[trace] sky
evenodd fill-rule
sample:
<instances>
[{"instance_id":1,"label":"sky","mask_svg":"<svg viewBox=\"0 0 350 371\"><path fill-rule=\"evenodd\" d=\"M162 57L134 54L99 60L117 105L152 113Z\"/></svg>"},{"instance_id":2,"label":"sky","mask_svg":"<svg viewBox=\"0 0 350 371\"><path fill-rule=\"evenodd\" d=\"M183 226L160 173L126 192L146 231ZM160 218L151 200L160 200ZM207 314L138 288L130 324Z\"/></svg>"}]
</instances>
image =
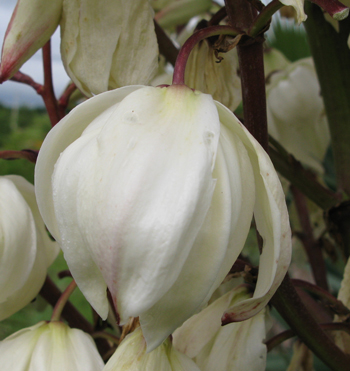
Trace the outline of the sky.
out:
<instances>
[{"instance_id":1,"label":"sky","mask_svg":"<svg viewBox=\"0 0 350 371\"><path fill-rule=\"evenodd\" d=\"M23 84L10 81L7 81L0 85L0 103L9 106L15 107L25 105L29 107L34 107L43 106L42 98L30 87ZM61 61L59 48L60 42L59 27L51 39L53 68L53 80L56 96L60 96L69 82L69 78L66 73ZM40 49L34 56L23 65L20 71L29 75L38 83L43 83L42 58ZM16 4L16 0L0 0L0 48L2 48L3 39L14 8ZM270 0L263 0L266 4Z\"/></svg>"},{"instance_id":2,"label":"sky","mask_svg":"<svg viewBox=\"0 0 350 371\"><path fill-rule=\"evenodd\" d=\"M24 105L31 107L43 106L42 98L30 87L19 83L8 81L0 85L0 103L9 106L15 106L13 107ZM53 82L56 95L58 96L63 92L65 87L69 83L69 78L64 69L61 61L59 47L60 43L59 28L53 36L51 41L52 47L53 75ZM38 83L43 83L43 75L41 49L23 65L20 71L29 75ZM2 49L3 38L14 8L16 4L16 0L0 0L0 46Z\"/></svg>"}]
</instances>

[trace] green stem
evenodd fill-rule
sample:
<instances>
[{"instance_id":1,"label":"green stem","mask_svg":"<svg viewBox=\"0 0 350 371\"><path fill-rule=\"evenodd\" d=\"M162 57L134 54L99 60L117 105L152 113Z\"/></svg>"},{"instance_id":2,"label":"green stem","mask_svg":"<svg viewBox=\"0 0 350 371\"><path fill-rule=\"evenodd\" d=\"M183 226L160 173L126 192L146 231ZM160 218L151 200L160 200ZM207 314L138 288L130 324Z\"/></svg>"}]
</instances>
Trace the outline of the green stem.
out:
<instances>
[{"instance_id":1,"label":"green stem","mask_svg":"<svg viewBox=\"0 0 350 371\"><path fill-rule=\"evenodd\" d=\"M349 169L350 163L350 66L350 52L347 42L348 37L350 33L350 19L339 22L339 33L325 20L322 10L317 6L306 1L305 6L305 10L308 17L305 25L311 50L314 60L320 84L331 135L338 186L339 189L350 195L350 173Z\"/></svg>"},{"instance_id":2,"label":"green stem","mask_svg":"<svg viewBox=\"0 0 350 371\"><path fill-rule=\"evenodd\" d=\"M74 290L77 286L75 281L73 280L68 286L59 299L56 304L53 310L51 321L60 321L61 316L63 309L65 306L70 296Z\"/></svg>"},{"instance_id":3,"label":"green stem","mask_svg":"<svg viewBox=\"0 0 350 371\"><path fill-rule=\"evenodd\" d=\"M313 317L308 311L301 301L287 274L271 301L283 318L288 324L293 332L295 332L298 336L315 354L319 358L334 371L349 371L350 357L342 352L335 344L332 340L322 329L317 323Z\"/></svg>"},{"instance_id":4,"label":"green stem","mask_svg":"<svg viewBox=\"0 0 350 371\"><path fill-rule=\"evenodd\" d=\"M184 85L185 75L185 70L188 59L191 52L197 43L204 39L214 36L224 35L237 36L239 33L239 31L229 26L212 26L197 31L188 39L186 41L182 47L177 57L174 69L173 80L173 85Z\"/></svg>"},{"instance_id":5,"label":"green stem","mask_svg":"<svg viewBox=\"0 0 350 371\"><path fill-rule=\"evenodd\" d=\"M279 0L274 0L270 3L262 10L254 21L250 28L248 32L248 36L255 37L259 34L267 29L271 21L272 16L281 8L284 6Z\"/></svg>"}]
</instances>

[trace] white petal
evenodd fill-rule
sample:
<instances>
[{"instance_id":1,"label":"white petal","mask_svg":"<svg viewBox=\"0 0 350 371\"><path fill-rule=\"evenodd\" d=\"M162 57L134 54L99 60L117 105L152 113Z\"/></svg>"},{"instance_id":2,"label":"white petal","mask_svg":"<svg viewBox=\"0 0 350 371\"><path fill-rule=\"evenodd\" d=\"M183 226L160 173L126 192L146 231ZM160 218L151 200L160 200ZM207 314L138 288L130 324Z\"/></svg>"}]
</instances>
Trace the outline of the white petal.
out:
<instances>
[{"instance_id":1,"label":"white petal","mask_svg":"<svg viewBox=\"0 0 350 371\"><path fill-rule=\"evenodd\" d=\"M0 303L4 302L12 293L22 287L26 281L33 267L37 251L36 229L32 213L29 207L21 194L12 181L4 177L0 177L0 239L1 243L0 248L0 269L1 273L0 278Z\"/></svg>"},{"instance_id":2,"label":"white petal","mask_svg":"<svg viewBox=\"0 0 350 371\"><path fill-rule=\"evenodd\" d=\"M3 370L20 371L27 371L33 351L36 345L37 340L43 332L47 330L47 324L43 321L31 327L18 331L0 342L0 351L1 367ZM45 371L43 370L35 370L38 371Z\"/></svg>"},{"instance_id":3,"label":"white petal","mask_svg":"<svg viewBox=\"0 0 350 371\"><path fill-rule=\"evenodd\" d=\"M287 271L291 257L291 233L289 223L289 219L282 188L276 172L267 154L258 143L242 125L236 125L236 119L232 120L233 113L216 101L221 122L240 138L248 151L249 156L254 170L256 193L256 200L254 212L257 228L264 241L263 246L263 251L260 258L259 275L253 298L242 302L234 306L230 309L230 313L235 313L235 320L242 320L251 317L261 310L271 298L282 281Z\"/></svg>"},{"instance_id":4,"label":"white petal","mask_svg":"<svg viewBox=\"0 0 350 371\"><path fill-rule=\"evenodd\" d=\"M217 181L210 209L200 230L190 253L178 279L168 292L149 310L139 317L147 343L147 350L152 349L156 346L169 334L182 324L189 317L200 310L208 301L213 292L220 284L237 258L242 249L250 227L253 212L254 200L254 180L249 158L245 149L239 139L231 135L225 127L221 126L221 131L219 144L213 176Z\"/></svg>"},{"instance_id":5,"label":"white petal","mask_svg":"<svg viewBox=\"0 0 350 371\"><path fill-rule=\"evenodd\" d=\"M173 341L174 347L191 358L193 358L198 355L205 345L215 336L216 332L220 330L221 326L221 318L225 311L229 308L231 301L237 301L239 297L243 295L245 299L246 295L246 288L243 287L235 290L231 290L216 300L210 305L197 314L188 319L184 324L173 333Z\"/></svg>"},{"instance_id":6,"label":"white petal","mask_svg":"<svg viewBox=\"0 0 350 371\"><path fill-rule=\"evenodd\" d=\"M157 69L158 57L158 49L152 16L152 10L148 1L144 0L123 1L119 0L100 2L93 0L63 0L63 13L61 25L61 52L64 65L68 74L81 91L88 96L101 93L109 89L138 83L147 84L154 75Z\"/></svg>"},{"instance_id":7,"label":"white petal","mask_svg":"<svg viewBox=\"0 0 350 371\"><path fill-rule=\"evenodd\" d=\"M297 21L299 24L307 19L307 17L305 13L304 12L304 0L280 0L281 3L287 6L292 6L295 10L297 14Z\"/></svg>"},{"instance_id":8,"label":"white petal","mask_svg":"<svg viewBox=\"0 0 350 371\"><path fill-rule=\"evenodd\" d=\"M214 338L206 345L194 360L202 371L228 371L226 370L243 371L251 370L258 371L264 371L266 368L266 359L267 351L266 346L263 342L266 336L265 313L266 308L254 317L245 321L238 323L234 323L221 327Z\"/></svg>"},{"instance_id":9,"label":"white petal","mask_svg":"<svg viewBox=\"0 0 350 371\"><path fill-rule=\"evenodd\" d=\"M53 181L57 190L56 213L62 215L61 229L65 236L65 251L75 249L76 234L81 233L80 240L84 242L101 271L116 303L123 322L130 316L137 316L152 306L171 286L177 278L187 258L196 236L210 205L214 184L211 174L218 140L219 123L215 107L208 96L196 93L185 87L173 87L168 89L144 88L129 95L114 109L97 137L92 129L85 133L63 153L56 166ZM71 208L72 201L62 201L69 196L77 204ZM71 164L71 158L75 159L75 166ZM68 194L65 186L70 183ZM73 192L79 192L79 197Z\"/></svg>"},{"instance_id":10,"label":"white petal","mask_svg":"<svg viewBox=\"0 0 350 371\"><path fill-rule=\"evenodd\" d=\"M55 164L62 151L71 143L79 137L87 126L99 115L114 104L118 103L122 99L131 92L141 88L141 86L131 86L112 91L101 94L75 108L72 112L57 124L50 132L46 138L40 150L35 169L35 191L40 212L47 226L51 233L60 244L62 243L55 215L53 203L53 195L51 179ZM68 263L80 288L102 318L106 318L108 311L108 304L105 293L106 285L97 267L83 245L77 245L77 249L71 252L72 258ZM78 265L76 269L72 266Z\"/></svg>"},{"instance_id":11,"label":"white petal","mask_svg":"<svg viewBox=\"0 0 350 371\"><path fill-rule=\"evenodd\" d=\"M7 29L3 45L0 74L2 79L7 79L13 76L26 61L49 40L57 27L61 16L62 4L62 0L51 0L48 2L44 0L19 0L14 11Z\"/></svg>"},{"instance_id":12,"label":"white petal","mask_svg":"<svg viewBox=\"0 0 350 371\"><path fill-rule=\"evenodd\" d=\"M90 336L82 331L75 329L71 329L65 324L61 322L52 322L47 324L47 329L38 339L32 354L30 365L27 371L63 371L99 371L103 369L104 364Z\"/></svg>"}]
</instances>

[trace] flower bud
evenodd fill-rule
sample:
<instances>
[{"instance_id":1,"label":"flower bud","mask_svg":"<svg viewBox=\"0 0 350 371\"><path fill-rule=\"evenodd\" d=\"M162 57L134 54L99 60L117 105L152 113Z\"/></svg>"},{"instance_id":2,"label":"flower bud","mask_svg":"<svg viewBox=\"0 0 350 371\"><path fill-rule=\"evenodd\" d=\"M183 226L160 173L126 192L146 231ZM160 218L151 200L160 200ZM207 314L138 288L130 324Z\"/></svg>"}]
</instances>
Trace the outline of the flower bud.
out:
<instances>
[{"instance_id":1,"label":"flower bud","mask_svg":"<svg viewBox=\"0 0 350 371\"><path fill-rule=\"evenodd\" d=\"M297 21L299 24L304 21L305 21L307 17L304 11L304 0L280 0L281 3L287 6L291 6L295 9L297 16Z\"/></svg>"},{"instance_id":2,"label":"flower bud","mask_svg":"<svg viewBox=\"0 0 350 371\"><path fill-rule=\"evenodd\" d=\"M168 338L165 342L149 353L146 353L146 343L142 334L141 328L138 328L126 337L119 346L116 351L107 363L103 371L137 371L150 370L173 371L201 371L192 360L185 355L177 351L172 345Z\"/></svg>"},{"instance_id":3,"label":"flower bud","mask_svg":"<svg viewBox=\"0 0 350 371\"><path fill-rule=\"evenodd\" d=\"M88 96L119 87L136 83L147 84L157 72L158 48L153 21L153 12L148 0L135 0L131 1L117 0L112 0L100 2L93 0L86 0L76 1L64 0L61 24L61 57L67 73L79 89Z\"/></svg>"},{"instance_id":4,"label":"flower bud","mask_svg":"<svg viewBox=\"0 0 350 371\"><path fill-rule=\"evenodd\" d=\"M85 296L102 318L106 318L108 310L106 286L109 290L123 325L131 317L139 317L149 351L153 349L186 320L205 305L227 274L243 248L254 212L257 227L264 240L259 276L254 297L238 303L236 313L239 320L252 316L264 307L284 277L290 260L290 229L284 195L276 173L267 154L236 118L230 110L206 95L182 85L175 85L167 88L132 86L101 94L78 106L50 131L40 151L36 167L36 192L40 209L47 226L61 246L73 276Z\"/></svg>"},{"instance_id":5,"label":"flower bud","mask_svg":"<svg viewBox=\"0 0 350 371\"><path fill-rule=\"evenodd\" d=\"M77 329L72 329L62 322L41 322L31 327L19 331L0 342L0 352L1 366L3 370L20 371L29 371L33 370L38 371L97 371L102 370L104 364L91 337L82 331Z\"/></svg>"},{"instance_id":6,"label":"flower bud","mask_svg":"<svg viewBox=\"0 0 350 371\"><path fill-rule=\"evenodd\" d=\"M241 83L237 73L239 67L238 62L238 57L236 48L226 53L221 54L223 59L219 61L215 54L214 50L209 44L207 40L204 40L195 46L191 52L186 68L185 77L185 83L195 89L212 95L214 99L225 105L228 109L234 111L242 101L241 88Z\"/></svg>"},{"instance_id":7,"label":"flower bud","mask_svg":"<svg viewBox=\"0 0 350 371\"><path fill-rule=\"evenodd\" d=\"M291 64L283 71L275 73L271 76L270 83L267 87L267 103L268 129L270 134L278 141L297 159L314 170L319 173L323 173L323 168L321 164L323 160L330 142L330 135L323 102L320 92L320 88L315 69L313 64L312 59L304 59Z\"/></svg>"},{"instance_id":8,"label":"flower bud","mask_svg":"<svg viewBox=\"0 0 350 371\"><path fill-rule=\"evenodd\" d=\"M0 254L0 320L7 318L28 304L38 293L44 282L48 268L55 258L58 252L58 245L50 240L41 217L35 200L34 187L22 177L16 176L2 176L0 180L0 231L1 235Z\"/></svg>"},{"instance_id":9,"label":"flower bud","mask_svg":"<svg viewBox=\"0 0 350 371\"><path fill-rule=\"evenodd\" d=\"M0 74L0 82L6 81L13 76L30 57L48 41L58 25L61 17L62 5L62 0L18 0L17 4L13 13L5 35L2 51Z\"/></svg>"}]
</instances>

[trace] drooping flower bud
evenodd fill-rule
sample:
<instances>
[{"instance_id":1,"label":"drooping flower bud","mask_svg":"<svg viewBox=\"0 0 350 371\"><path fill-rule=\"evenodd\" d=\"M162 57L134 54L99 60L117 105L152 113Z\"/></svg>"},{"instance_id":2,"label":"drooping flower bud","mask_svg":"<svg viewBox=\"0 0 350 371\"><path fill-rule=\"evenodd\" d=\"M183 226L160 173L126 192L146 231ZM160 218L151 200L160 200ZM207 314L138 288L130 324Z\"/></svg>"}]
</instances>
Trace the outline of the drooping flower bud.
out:
<instances>
[{"instance_id":1,"label":"drooping flower bud","mask_svg":"<svg viewBox=\"0 0 350 371\"><path fill-rule=\"evenodd\" d=\"M64 0L61 27L61 56L67 73L79 89L88 96L116 88L137 83L147 84L157 72L158 48L153 21L153 12L148 0L135 0L131 1L117 0L99 2L95 0L82 0L78 1Z\"/></svg>"},{"instance_id":2,"label":"drooping flower bud","mask_svg":"<svg viewBox=\"0 0 350 371\"><path fill-rule=\"evenodd\" d=\"M0 83L12 77L29 58L48 41L58 25L61 17L62 5L62 0L18 0L6 32L2 50L0 73Z\"/></svg>"},{"instance_id":3,"label":"drooping flower bud","mask_svg":"<svg viewBox=\"0 0 350 371\"><path fill-rule=\"evenodd\" d=\"M286 148L286 150L296 157L301 162L310 167L319 173L323 173L323 168L321 164L323 160L330 142L330 135L323 102L320 92L320 88L316 73L312 59L307 58L291 64L283 71L277 72L271 76L270 83L267 87L267 103L268 129L270 134Z\"/></svg>"},{"instance_id":4,"label":"drooping flower bud","mask_svg":"<svg viewBox=\"0 0 350 371\"><path fill-rule=\"evenodd\" d=\"M237 50L235 48L226 53L220 54L223 59L219 62L214 50L209 44L207 40L204 40L195 46L191 52L186 68L185 77L185 83L195 89L212 95L214 99L220 102L233 111L238 107L242 100L241 91L241 82L237 72L239 68Z\"/></svg>"},{"instance_id":5,"label":"drooping flower bud","mask_svg":"<svg viewBox=\"0 0 350 371\"><path fill-rule=\"evenodd\" d=\"M304 0L280 0L280 2L287 6L292 6L295 10L297 14L297 21L299 24L304 21L305 21L307 17L304 11Z\"/></svg>"},{"instance_id":6,"label":"drooping flower bud","mask_svg":"<svg viewBox=\"0 0 350 371\"><path fill-rule=\"evenodd\" d=\"M36 167L36 192L42 215L49 229L61 246L73 276L85 296L102 318L106 318L108 310L106 287L109 288L122 324L132 317L139 316L142 330L147 342L148 350L152 350L187 319L202 308L225 277L242 250L254 213L257 227L264 240L259 277L253 298L237 304L236 313L239 320L251 317L264 307L283 279L289 264L291 243L288 216L283 193L278 177L267 154L230 111L207 95L180 85L163 88L130 86L96 96L76 108L59 123L47 136L40 151Z\"/></svg>"},{"instance_id":7,"label":"drooping flower bud","mask_svg":"<svg viewBox=\"0 0 350 371\"><path fill-rule=\"evenodd\" d=\"M173 371L201 371L192 360L185 355L177 351L172 345L168 338L165 342L149 353L146 353L146 343L142 333L141 328L138 328L125 338L107 363L103 371L139 371L150 370Z\"/></svg>"},{"instance_id":8,"label":"drooping flower bud","mask_svg":"<svg viewBox=\"0 0 350 371\"><path fill-rule=\"evenodd\" d=\"M0 351L1 367L3 370L20 371L29 371L33 370L38 371L99 371L103 369L104 364L91 337L82 331L77 329L72 329L62 322L41 322L31 327L19 331L0 342Z\"/></svg>"},{"instance_id":9,"label":"drooping flower bud","mask_svg":"<svg viewBox=\"0 0 350 371\"><path fill-rule=\"evenodd\" d=\"M5 319L24 307L35 298L42 286L46 276L47 270L57 255L59 248L57 244L51 241L46 231L35 200L34 187L22 177L16 176L2 176L0 180L0 242L0 316L0 320Z\"/></svg>"}]
</instances>

